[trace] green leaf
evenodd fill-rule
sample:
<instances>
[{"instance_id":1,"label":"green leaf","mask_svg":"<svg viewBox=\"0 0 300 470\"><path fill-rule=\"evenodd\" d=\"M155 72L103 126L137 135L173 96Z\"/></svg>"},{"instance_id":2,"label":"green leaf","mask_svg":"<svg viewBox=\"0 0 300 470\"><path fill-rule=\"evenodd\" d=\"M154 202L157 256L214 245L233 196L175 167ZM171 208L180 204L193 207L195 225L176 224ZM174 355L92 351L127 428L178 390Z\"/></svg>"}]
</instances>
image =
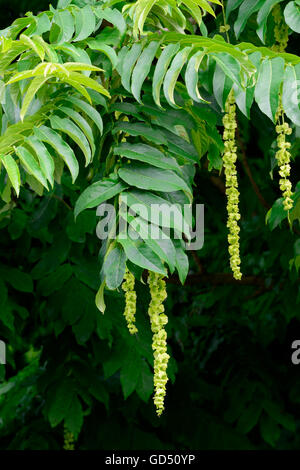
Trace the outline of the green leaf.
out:
<instances>
[{"instance_id":1,"label":"green leaf","mask_svg":"<svg viewBox=\"0 0 300 470\"><path fill-rule=\"evenodd\" d=\"M54 427L58 425L65 417L72 402L74 395L73 385L70 379L67 378L59 383L53 390L53 392L51 395L51 402L50 406L48 410L48 416L51 426Z\"/></svg>"},{"instance_id":2,"label":"green leaf","mask_svg":"<svg viewBox=\"0 0 300 470\"><path fill-rule=\"evenodd\" d=\"M178 51L180 49L180 45L176 43L177 44L170 44L165 47L158 60L156 65L152 82L152 88L153 98L156 104L160 107L160 92L163 81L171 61L174 56Z\"/></svg>"},{"instance_id":3,"label":"green leaf","mask_svg":"<svg viewBox=\"0 0 300 470\"><path fill-rule=\"evenodd\" d=\"M300 126L300 104L299 100L300 84L300 64L294 65L296 66L287 65L285 71L283 83L282 99L282 103L284 108L285 113L288 117L293 122L298 126Z\"/></svg>"},{"instance_id":4,"label":"green leaf","mask_svg":"<svg viewBox=\"0 0 300 470\"><path fill-rule=\"evenodd\" d=\"M32 70L26 70L19 73L16 73L7 83L7 85L26 79L31 78L38 76L41 77L44 73L45 68L36 68ZM49 77L50 79L50 74Z\"/></svg>"},{"instance_id":5,"label":"green leaf","mask_svg":"<svg viewBox=\"0 0 300 470\"><path fill-rule=\"evenodd\" d=\"M188 223L185 219L180 206L173 204L159 196L148 191L142 191L132 189L128 191L123 191L120 197L120 202L125 204L141 217L149 222L163 227L176 229L179 233L184 233L189 240L190 235Z\"/></svg>"},{"instance_id":6,"label":"green leaf","mask_svg":"<svg viewBox=\"0 0 300 470\"><path fill-rule=\"evenodd\" d=\"M177 106L174 100L174 91L177 80L182 69L187 59L189 54L192 49L191 47L186 47L178 52L174 58L170 67L165 76L163 86L164 94L170 106L177 107Z\"/></svg>"},{"instance_id":7,"label":"green leaf","mask_svg":"<svg viewBox=\"0 0 300 470\"><path fill-rule=\"evenodd\" d=\"M271 418L268 415L264 414L263 415L260 421L260 429L261 435L265 442L269 444L273 447L275 447L276 443L280 437L281 432L279 427L277 423Z\"/></svg>"},{"instance_id":8,"label":"green leaf","mask_svg":"<svg viewBox=\"0 0 300 470\"><path fill-rule=\"evenodd\" d=\"M19 42L14 42L16 43L13 43L10 49L0 56L0 70L3 71L21 54L26 50L27 50L27 46Z\"/></svg>"},{"instance_id":9,"label":"green leaf","mask_svg":"<svg viewBox=\"0 0 300 470\"><path fill-rule=\"evenodd\" d=\"M175 265L179 275L179 278L182 284L183 285L185 281L188 274L189 268L189 262L188 257L184 250L183 250L181 241L179 240L174 240L174 243L176 251Z\"/></svg>"},{"instance_id":10,"label":"green leaf","mask_svg":"<svg viewBox=\"0 0 300 470\"><path fill-rule=\"evenodd\" d=\"M111 9L106 7L104 8L101 6L97 7L96 5L95 9L95 12L98 18L102 18L116 26L122 37L125 33L126 29L126 23L124 18L122 14L119 10L115 9Z\"/></svg>"},{"instance_id":11,"label":"green leaf","mask_svg":"<svg viewBox=\"0 0 300 470\"><path fill-rule=\"evenodd\" d=\"M161 261L157 255L143 242L139 241L136 242L132 241L128 234L120 234L117 238L118 242L122 245L125 251L127 258L133 263L141 267L161 274L166 276L166 271Z\"/></svg>"},{"instance_id":12,"label":"green leaf","mask_svg":"<svg viewBox=\"0 0 300 470\"><path fill-rule=\"evenodd\" d=\"M99 39L89 39L87 42L90 49L99 51L106 55L109 59L111 61L113 69L117 66L118 62L118 58L116 53L114 49L103 42Z\"/></svg>"},{"instance_id":13,"label":"green leaf","mask_svg":"<svg viewBox=\"0 0 300 470\"><path fill-rule=\"evenodd\" d=\"M212 8L209 3L205 0L193 0L197 5L201 6L201 7L204 11L209 13L215 16L214 10ZM221 5L221 4L218 0L214 0L210 3L215 3L219 5Z\"/></svg>"},{"instance_id":14,"label":"green leaf","mask_svg":"<svg viewBox=\"0 0 300 470\"><path fill-rule=\"evenodd\" d=\"M43 61L44 60L45 52L44 48L38 43L34 41L34 38L30 38L26 35L25 34L21 34L20 37L20 41L30 48L40 57L41 61Z\"/></svg>"},{"instance_id":15,"label":"green leaf","mask_svg":"<svg viewBox=\"0 0 300 470\"><path fill-rule=\"evenodd\" d=\"M137 6L135 14L135 19L133 29L133 33L135 37L137 37L139 31L142 35L143 34L143 30L144 24L148 15L152 8L158 0L140 0L137 4Z\"/></svg>"},{"instance_id":16,"label":"green leaf","mask_svg":"<svg viewBox=\"0 0 300 470\"><path fill-rule=\"evenodd\" d=\"M101 135L103 131L103 122L101 116L98 111L89 104L74 96L68 96L66 100L66 104L71 103L73 104L88 116L95 124L98 128Z\"/></svg>"},{"instance_id":17,"label":"green leaf","mask_svg":"<svg viewBox=\"0 0 300 470\"><path fill-rule=\"evenodd\" d=\"M164 261L168 263L171 272L173 272L175 268L175 249L173 243L163 232L158 226L154 226L148 223L140 217L134 217L123 211L120 211L120 213L130 225L134 230L144 241L147 246L160 258Z\"/></svg>"},{"instance_id":18,"label":"green leaf","mask_svg":"<svg viewBox=\"0 0 300 470\"><path fill-rule=\"evenodd\" d=\"M95 207L109 199L115 196L127 188L127 186L120 180L111 178L94 183L92 185L85 189L76 202L74 212L76 218L82 211L86 209Z\"/></svg>"},{"instance_id":19,"label":"green leaf","mask_svg":"<svg viewBox=\"0 0 300 470\"><path fill-rule=\"evenodd\" d=\"M121 74L121 82L124 88L129 92L131 91L131 87L130 84L132 71L135 64L142 51L142 45L139 43L134 43L132 47L126 54L123 61L122 73Z\"/></svg>"},{"instance_id":20,"label":"green leaf","mask_svg":"<svg viewBox=\"0 0 300 470\"><path fill-rule=\"evenodd\" d=\"M240 88L241 88L241 79L240 75L241 71L241 66L239 61L235 58L229 54L219 52L221 53L214 53L209 55L214 58L214 59L225 74L228 78Z\"/></svg>"},{"instance_id":21,"label":"green leaf","mask_svg":"<svg viewBox=\"0 0 300 470\"><path fill-rule=\"evenodd\" d=\"M108 408L109 399L109 395L108 393L101 382L99 377L97 377L94 382L89 389L89 391L96 399L97 400L105 404L106 408Z\"/></svg>"},{"instance_id":22,"label":"green leaf","mask_svg":"<svg viewBox=\"0 0 300 470\"><path fill-rule=\"evenodd\" d=\"M265 39L267 27L267 23L268 17L273 7L278 4L284 0L266 0L263 5L260 9L257 16L257 21L259 28L257 29L257 33L262 42L265 43Z\"/></svg>"},{"instance_id":23,"label":"green leaf","mask_svg":"<svg viewBox=\"0 0 300 470\"><path fill-rule=\"evenodd\" d=\"M214 168L220 171L221 170L223 165L223 161L220 154L220 151L217 146L212 143L211 143L208 148L208 152L207 156L209 163L209 171Z\"/></svg>"},{"instance_id":24,"label":"green leaf","mask_svg":"<svg viewBox=\"0 0 300 470\"><path fill-rule=\"evenodd\" d=\"M70 118L74 119L73 120L77 125L83 132L88 140L89 143L91 148L92 156L94 155L95 151L95 146L93 133L91 128L88 122L75 110L69 106L61 106L60 105L59 110L60 111Z\"/></svg>"},{"instance_id":25,"label":"green leaf","mask_svg":"<svg viewBox=\"0 0 300 470\"><path fill-rule=\"evenodd\" d=\"M73 324L72 330L76 338L77 343L81 345L86 343L89 339L95 329L96 321L95 308L92 302L91 304L91 299L89 296L89 300L86 305L85 313L81 317L77 323Z\"/></svg>"},{"instance_id":26,"label":"green leaf","mask_svg":"<svg viewBox=\"0 0 300 470\"><path fill-rule=\"evenodd\" d=\"M231 12L238 8L244 0L228 0L226 4L226 20L227 20Z\"/></svg>"},{"instance_id":27,"label":"green leaf","mask_svg":"<svg viewBox=\"0 0 300 470\"><path fill-rule=\"evenodd\" d=\"M141 369L143 362L142 360L132 348L126 355L126 358L122 366L120 376L120 380L125 400L131 395L136 388L140 377Z\"/></svg>"},{"instance_id":28,"label":"green leaf","mask_svg":"<svg viewBox=\"0 0 300 470\"><path fill-rule=\"evenodd\" d=\"M68 167L72 176L72 181L74 182L78 175L79 170L79 166L77 160L73 151L71 148L58 133L48 127L42 125L42 126L34 128L34 132L37 138L47 143L54 148L54 149L62 158Z\"/></svg>"},{"instance_id":29,"label":"green leaf","mask_svg":"<svg viewBox=\"0 0 300 470\"><path fill-rule=\"evenodd\" d=\"M73 39L74 42L82 41L88 37L94 32L96 24L95 21L95 17L94 13L92 9L88 4L73 13L75 17L75 29L76 33Z\"/></svg>"},{"instance_id":30,"label":"green leaf","mask_svg":"<svg viewBox=\"0 0 300 470\"><path fill-rule=\"evenodd\" d=\"M265 59L262 63L259 70L258 80L255 89L255 99L262 112L268 116L275 123L275 117L279 104L281 86L284 75L284 60L280 57L271 59Z\"/></svg>"},{"instance_id":31,"label":"green leaf","mask_svg":"<svg viewBox=\"0 0 300 470\"><path fill-rule=\"evenodd\" d=\"M249 433L254 427L258 422L262 411L262 407L261 403L253 402L252 401L247 408L245 408L243 412L239 418L237 425L237 429L239 433L245 434Z\"/></svg>"},{"instance_id":32,"label":"green leaf","mask_svg":"<svg viewBox=\"0 0 300 470\"><path fill-rule=\"evenodd\" d=\"M255 90L255 85L247 87L246 90L242 90L234 84L234 91L236 103L239 108L248 119L250 119L250 110L253 103ZM255 52L249 55L249 59L255 66L257 70L255 76L255 83L257 83L258 74L261 61L261 52Z\"/></svg>"},{"instance_id":33,"label":"green leaf","mask_svg":"<svg viewBox=\"0 0 300 470\"><path fill-rule=\"evenodd\" d=\"M262 7L265 2L265 0L245 0L242 4L239 9L238 16L235 22L234 27L235 34L237 38L239 37L241 33L244 29L246 25L248 20L253 13L257 11Z\"/></svg>"},{"instance_id":34,"label":"green leaf","mask_svg":"<svg viewBox=\"0 0 300 470\"><path fill-rule=\"evenodd\" d=\"M131 144L124 142L125 143L120 143L120 145L114 148L114 154L120 155L129 159L141 161L162 169L181 170L178 164L174 158L165 156L162 152L155 148L145 144Z\"/></svg>"},{"instance_id":35,"label":"green leaf","mask_svg":"<svg viewBox=\"0 0 300 470\"><path fill-rule=\"evenodd\" d=\"M67 134L78 146L82 151L85 157L86 166L90 163L92 156L90 147L88 141L83 133L71 120L64 118L63 119L53 114L50 118L51 126L54 130L58 130Z\"/></svg>"},{"instance_id":36,"label":"green leaf","mask_svg":"<svg viewBox=\"0 0 300 470\"><path fill-rule=\"evenodd\" d=\"M25 292L29 293L33 292L33 282L31 276L27 273L15 268L4 268L4 270L1 266L0 271L1 272L2 272L4 277L6 281L10 283L13 288L21 292Z\"/></svg>"},{"instance_id":37,"label":"green leaf","mask_svg":"<svg viewBox=\"0 0 300 470\"><path fill-rule=\"evenodd\" d=\"M199 163L199 156L194 146L178 135L173 132L171 132L166 129L160 129L161 131L167 139L169 151L177 157L182 157L189 163Z\"/></svg>"},{"instance_id":38,"label":"green leaf","mask_svg":"<svg viewBox=\"0 0 300 470\"><path fill-rule=\"evenodd\" d=\"M141 103L141 99L140 97L142 86L145 80L149 73L152 63L157 51L159 46L159 42L155 42L153 41L145 48L139 57L132 73L131 91L136 100ZM125 64L126 67L126 61Z\"/></svg>"},{"instance_id":39,"label":"green leaf","mask_svg":"<svg viewBox=\"0 0 300 470\"><path fill-rule=\"evenodd\" d=\"M281 407L276 403L269 400L264 400L263 402L263 406L265 410L269 415L272 418L278 423L282 425L283 427L292 432L296 432L296 424L293 416L283 411Z\"/></svg>"},{"instance_id":40,"label":"green leaf","mask_svg":"<svg viewBox=\"0 0 300 470\"><path fill-rule=\"evenodd\" d=\"M71 276L73 271L71 264L64 264L60 266L53 272L50 275L43 278L38 282L37 287L38 291L44 296L49 296L54 292L62 288Z\"/></svg>"},{"instance_id":41,"label":"green leaf","mask_svg":"<svg viewBox=\"0 0 300 470\"><path fill-rule=\"evenodd\" d=\"M133 163L135 164L130 164L119 169L118 173L122 180L123 180L130 185L141 189L152 190L163 192L182 190L192 197L192 191L184 180L171 170L161 170L152 166L140 163Z\"/></svg>"},{"instance_id":42,"label":"green leaf","mask_svg":"<svg viewBox=\"0 0 300 470\"><path fill-rule=\"evenodd\" d=\"M106 308L104 298L105 280L100 286L99 290L98 290L95 298L95 302L96 306L101 313L104 313Z\"/></svg>"},{"instance_id":43,"label":"green leaf","mask_svg":"<svg viewBox=\"0 0 300 470\"><path fill-rule=\"evenodd\" d=\"M83 412L82 407L80 401L77 396L78 395L73 395L72 400L68 409L67 410L64 420L64 423L69 432L73 433L76 437L80 433L83 423Z\"/></svg>"},{"instance_id":44,"label":"green leaf","mask_svg":"<svg viewBox=\"0 0 300 470\"><path fill-rule=\"evenodd\" d=\"M108 359L103 361L103 368L105 380L106 379L110 377L116 373L121 367L126 357L123 352L126 351L126 347L127 345L122 338L120 341L114 342L112 349L109 354Z\"/></svg>"},{"instance_id":45,"label":"green leaf","mask_svg":"<svg viewBox=\"0 0 300 470\"><path fill-rule=\"evenodd\" d=\"M58 8L65 8L73 1L71 0L58 0L57 7Z\"/></svg>"},{"instance_id":46,"label":"green leaf","mask_svg":"<svg viewBox=\"0 0 300 470\"><path fill-rule=\"evenodd\" d=\"M199 28L202 22L202 14L200 9L197 5L198 2L193 0L183 0L183 2L182 3L186 5L187 9L190 10L191 13L193 18L195 18L199 26Z\"/></svg>"},{"instance_id":47,"label":"green leaf","mask_svg":"<svg viewBox=\"0 0 300 470\"><path fill-rule=\"evenodd\" d=\"M70 240L74 241L78 243L84 243L86 240L86 233L94 234L95 232L96 224L97 220L95 211L87 211L89 212L82 213L75 221L73 216L70 212L70 221L66 228L66 232Z\"/></svg>"},{"instance_id":48,"label":"green leaf","mask_svg":"<svg viewBox=\"0 0 300 470\"><path fill-rule=\"evenodd\" d=\"M53 22L50 34L50 42L53 42L57 44L66 43L70 41L74 33L74 21L71 13L67 9L62 11L57 11L54 13Z\"/></svg>"},{"instance_id":49,"label":"green leaf","mask_svg":"<svg viewBox=\"0 0 300 470\"><path fill-rule=\"evenodd\" d=\"M68 78L63 78L63 80L67 82L70 81L77 83L82 86L90 88L110 98L110 95L108 91L99 83L95 80L80 73L76 72L71 72Z\"/></svg>"},{"instance_id":50,"label":"green leaf","mask_svg":"<svg viewBox=\"0 0 300 470\"><path fill-rule=\"evenodd\" d=\"M132 123L125 121L118 121L115 125L112 131L113 134L122 131L129 134L133 136L141 136L150 141L158 145L167 145L168 143L167 139L165 138L163 134L159 129L155 129L144 123Z\"/></svg>"},{"instance_id":51,"label":"green leaf","mask_svg":"<svg viewBox=\"0 0 300 470\"><path fill-rule=\"evenodd\" d=\"M117 244L109 253L105 260L103 267L104 272L106 280L106 284L109 289L115 289L119 287L123 280L125 272L126 266L126 256L124 251L121 245Z\"/></svg>"},{"instance_id":52,"label":"green leaf","mask_svg":"<svg viewBox=\"0 0 300 470\"><path fill-rule=\"evenodd\" d=\"M63 303L61 309L62 318L66 324L73 325L86 313L87 309L87 305L91 303L88 301L90 293L89 289L72 276L64 287L64 294Z\"/></svg>"},{"instance_id":53,"label":"green leaf","mask_svg":"<svg viewBox=\"0 0 300 470\"><path fill-rule=\"evenodd\" d=\"M44 188L43 186L35 177L28 173L26 173L25 178L26 183L28 183L30 187L38 196L42 197L44 194Z\"/></svg>"},{"instance_id":54,"label":"green leaf","mask_svg":"<svg viewBox=\"0 0 300 470\"><path fill-rule=\"evenodd\" d=\"M54 162L45 145L34 135L33 135L25 139L25 142L34 150L39 161L40 166L42 171L52 187L53 187L54 183L54 175L55 167Z\"/></svg>"},{"instance_id":55,"label":"green leaf","mask_svg":"<svg viewBox=\"0 0 300 470\"><path fill-rule=\"evenodd\" d=\"M283 199L281 198L274 203L272 207L268 212L266 216L266 221L270 226L271 231L275 229L287 216L287 214L283 206Z\"/></svg>"},{"instance_id":56,"label":"green leaf","mask_svg":"<svg viewBox=\"0 0 300 470\"><path fill-rule=\"evenodd\" d=\"M84 86L81 85L77 82L66 77L65 76L63 81L76 89L79 93L85 97L90 104L92 104L92 100L90 95L89 93Z\"/></svg>"},{"instance_id":57,"label":"green leaf","mask_svg":"<svg viewBox=\"0 0 300 470\"><path fill-rule=\"evenodd\" d=\"M67 62L63 64L63 67L68 71L93 71L98 72L102 70L102 69L93 65L89 63L71 62Z\"/></svg>"},{"instance_id":58,"label":"green leaf","mask_svg":"<svg viewBox=\"0 0 300 470\"><path fill-rule=\"evenodd\" d=\"M34 176L47 190L48 188L47 181L36 160L32 155L25 147L20 146L16 148L15 147L15 151L20 160L22 164L26 169L30 175Z\"/></svg>"},{"instance_id":59,"label":"green leaf","mask_svg":"<svg viewBox=\"0 0 300 470\"><path fill-rule=\"evenodd\" d=\"M11 36L14 39L16 39L21 31L25 29L27 30L31 28L34 24L35 22L33 16L30 17L26 16L28 17L17 18L12 24L10 28ZM3 35L5 36L6 31L7 33L8 28L6 29L1 31L1 33L5 33Z\"/></svg>"},{"instance_id":60,"label":"green leaf","mask_svg":"<svg viewBox=\"0 0 300 470\"><path fill-rule=\"evenodd\" d=\"M7 173L12 185L16 192L17 196L19 196L20 185L21 183L20 178L20 174L18 166L14 159L14 158L9 155L0 155L0 160L3 164L7 172Z\"/></svg>"},{"instance_id":61,"label":"green leaf","mask_svg":"<svg viewBox=\"0 0 300 470\"><path fill-rule=\"evenodd\" d=\"M22 106L20 113L21 120L23 120L26 113L30 104L38 91L43 85L50 77L49 76L45 77L43 76L39 77L39 76L32 80L23 101Z\"/></svg>"},{"instance_id":62,"label":"green leaf","mask_svg":"<svg viewBox=\"0 0 300 470\"><path fill-rule=\"evenodd\" d=\"M297 33L300 33L300 5L296 3L298 2L293 1L289 2L285 8L284 13L284 17L287 24L291 29Z\"/></svg>"},{"instance_id":63,"label":"green leaf","mask_svg":"<svg viewBox=\"0 0 300 470\"><path fill-rule=\"evenodd\" d=\"M35 30L35 34L37 35L41 35L45 32L47 32L50 30L51 22L47 12L40 12L42 13L38 13L35 19L37 22L37 29ZM70 1L68 0L60 0L61 2L64 1ZM59 1L57 7L57 8L61 8L59 6Z\"/></svg>"},{"instance_id":64,"label":"green leaf","mask_svg":"<svg viewBox=\"0 0 300 470\"><path fill-rule=\"evenodd\" d=\"M225 108L225 104L228 96L232 88L233 84L232 80L226 75L224 73L220 66L217 64L215 68L215 69L213 77L213 92L214 96L220 107L223 111Z\"/></svg>"},{"instance_id":65,"label":"green leaf","mask_svg":"<svg viewBox=\"0 0 300 470\"><path fill-rule=\"evenodd\" d=\"M86 64L91 65L91 61L89 56L87 52L83 49L77 47L70 43L63 43L59 45L54 46L56 50L61 50L71 56L74 61L76 62L80 62ZM58 60L58 58L57 61L53 61L55 62L59 61Z\"/></svg>"},{"instance_id":66,"label":"green leaf","mask_svg":"<svg viewBox=\"0 0 300 470\"><path fill-rule=\"evenodd\" d=\"M199 76L198 74L199 68L203 59L206 53L202 51L197 51L191 58L188 63L186 70L185 77L185 81L188 93L193 100L197 102L205 101L201 96L198 89L198 80Z\"/></svg>"},{"instance_id":67,"label":"green leaf","mask_svg":"<svg viewBox=\"0 0 300 470\"><path fill-rule=\"evenodd\" d=\"M153 391L153 377L150 369L145 359L142 363L140 375L139 379L137 384L136 391L138 395L144 402L148 401Z\"/></svg>"},{"instance_id":68,"label":"green leaf","mask_svg":"<svg viewBox=\"0 0 300 470\"><path fill-rule=\"evenodd\" d=\"M35 35L32 39L34 42L35 43L40 46L44 49L46 55L47 55L50 62L57 63L59 60L57 55L53 47L51 46L43 40L42 36L37 36ZM48 31L48 28L45 29ZM46 14L45 16L48 18Z\"/></svg>"}]
</instances>

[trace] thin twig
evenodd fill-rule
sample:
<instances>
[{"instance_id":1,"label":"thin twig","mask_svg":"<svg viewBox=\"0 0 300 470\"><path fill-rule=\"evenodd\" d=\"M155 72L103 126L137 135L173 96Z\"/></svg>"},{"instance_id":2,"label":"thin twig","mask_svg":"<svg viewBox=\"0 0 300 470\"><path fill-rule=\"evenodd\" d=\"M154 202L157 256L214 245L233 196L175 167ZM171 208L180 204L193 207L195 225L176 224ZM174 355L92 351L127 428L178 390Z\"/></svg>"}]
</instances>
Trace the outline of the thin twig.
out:
<instances>
[{"instance_id":1,"label":"thin twig","mask_svg":"<svg viewBox=\"0 0 300 470\"><path fill-rule=\"evenodd\" d=\"M68 209L68 210L72 211L73 210L71 206L67 203L60 197L55 194L51 194L53 195L51 196L55 198L65 205Z\"/></svg>"},{"instance_id":2,"label":"thin twig","mask_svg":"<svg viewBox=\"0 0 300 470\"><path fill-rule=\"evenodd\" d=\"M199 274L201 274L205 272L205 269L196 251L191 251L192 256L197 266Z\"/></svg>"}]
</instances>

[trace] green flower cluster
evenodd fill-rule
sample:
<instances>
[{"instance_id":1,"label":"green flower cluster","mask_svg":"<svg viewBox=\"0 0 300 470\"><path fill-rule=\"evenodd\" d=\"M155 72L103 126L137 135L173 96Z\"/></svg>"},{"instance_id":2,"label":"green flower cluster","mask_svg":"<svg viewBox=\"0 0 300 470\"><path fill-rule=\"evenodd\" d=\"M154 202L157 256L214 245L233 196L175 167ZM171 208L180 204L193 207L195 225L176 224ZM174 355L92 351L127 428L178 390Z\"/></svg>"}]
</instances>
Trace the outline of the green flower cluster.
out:
<instances>
[{"instance_id":1,"label":"green flower cluster","mask_svg":"<svg viewBox=\"0 0 300 470\"><path fill-rule=\"evenodd\" d=\"M69 431L68 430L65 426L64 429L64 447L63 445L64 450L74 450L75 448L75 443L74 434Z\"/></svg>"},{"instance_id":2,"label":"green flower cluster","mask_svg":"<svg viewBox=\"0 0 300 470\"><path fill-rule=\"evenodd\" d=\"M226 184L227 206L228 217L227 226L229 232L228 237L230 261L230 265L235 279L240 280L242 276L240 269L241 260L240 259L239 236L240 229L238 223L240 216L238 205L239 201L239 196L236 164L237 156L237 149L235 145L235 131L237 126L236 119L236 111L235 100L233 91L231 91L227 99L225 106L226 113L223 118L224 130L223 137L225 149L223 156L223 163L225 174Z\"/></svg>"},{"instance_id":3,"label":"green flower cluster","mask_svg":"<svg viewBox=\"0 0 300 470\"><path fill-rule=\"evenodd\" d=\"M156 407L157 416L160 416L164 409L164 398L166 394L166 384L168 380L167 372L168 361L170 356L167 353L167 334L164 327L167 323L168 319L164 312L164 308L163 303L167 296L166 288L166 284L161 275L153 272L149 272L148 279L149 288L150 288L151 299L148 311L150 319L153 336L152 347L154 351L154 387L155 391L154 396L154 403Z\"/></svg>"},{"instance_id":4,"label":"green flower cluster","mask_svg":"<svg viewBox=\"0 0 300 470\"><path fill-rule=\"evenodd\" d=\"M230 29L230 25L226 24L227 25L221 25L219 29L219 30L221 33L225 33L229 31Z\"/></svg>"},{"instance_id":5,"label":"green flower cluster","mask_svg":"<svg viewBox=\"0 0 300 470\"><path fill-rule=\"evenodd\" d=\"M280 186L284 199L283 203L285 211L289 211L293 206L293 201L291 198L292 194L292 184L289 179L290 173L290 159L291 155L288 149L292 146L289 142L286 142L286 135L291 135L292 131L288 124L289 123L284 122L284 110L281 103L276 114L276 124L277 142L278 150L275 156L279 166L279 174L281 178L279 182Z\"/></svg>"},{"instance_id":6,"label":"green flower cluster","mask_svg":"<svg viewBox=\"0 0 300 470\"><path fill-rule=\"evenodd\" d=\"M135 283L135 279L133 274L127 268L124 276L124 280L122 284L122 288L125 293L125 307L124 314L130 334L134 334L138 332L138 331L135 325L136 303L136 293L134 289Z\"/></svg>"},{"instance_id":7,"label":"green flower cluster","mask_svg":"<svg viewBox=\"0 0 300 470\"><path fill-rule=\"evenodd\" d=\"M281 7L278 3L273 9L272 11L272 15L274 19L275 26L274 27L274 34L276 42L276 44L271 48L276 52L284 52L287 46L289 38L289 34L288 33L289 29L286 23L285 22L284 17L282 13Z\"/></svg>"}]
</instances>

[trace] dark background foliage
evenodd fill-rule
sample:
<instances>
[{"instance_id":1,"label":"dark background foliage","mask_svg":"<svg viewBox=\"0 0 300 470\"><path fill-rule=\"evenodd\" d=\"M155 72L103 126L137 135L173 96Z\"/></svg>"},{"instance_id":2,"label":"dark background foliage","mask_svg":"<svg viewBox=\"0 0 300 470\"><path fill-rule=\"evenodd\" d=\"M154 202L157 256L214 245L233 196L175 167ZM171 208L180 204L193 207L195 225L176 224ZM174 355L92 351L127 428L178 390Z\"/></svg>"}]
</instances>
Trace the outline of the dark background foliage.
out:
<instances>
[{"instance_id":1,"label":"dark background foliage","mask_svg":"<svg viewBox=\"0 0 300 470\"><path fill-rule=\"evenodd\" d=\"M166 308L169 318L167 330L172 357L165 412L161 419L156 418L152 400L152 372L144 358L151 362L151 336L147 322L147 300L143 285L137 282L139 335L134 339L128 334L123 316L124 301L121 293L107 295L107 310L103 317L93 303L99 284L99 240L95 237L96 216L93 210L81 214L75 225L72 211L76 200L87 183L88 170L82 171L74 186L66 174L52 192L40 198L24 187L12 212L3 206L0 215L0 335L8 344L8 365L0 369L0 425L0 449L60 449L63 445L63 424L54 425L66 409L65 423L81 430L76 447L85 449L299 449L300 399L300 368L291 363L291 342L300 338L299 308L300 294L298 276L294 269L289 270L290 260L300 254L299 219L294 224L295 231L290 231L285 221L279 226L275 217L272 232L265 222L267 209L279 196L277 179L269 177L273 155L271 147L275 138L274 125L254 108L250 124L239 114L239 134L243 149L239 162L242 219L241 242L244 281L239 284L229 276L226 234L226 207L223 176L203 168L197 174L198 202L205 204L205 246L192 258L190 275L184 288L174 277L169 281ZM0 10L2 28L27 10L36 12L47 7L47 1L25 0L11 2ZM249 166L264 202L259 199L249 178ZM300 164L293 163L293 172L295 185ZM296 154L298 141L294 138L293 156Z\"/></svg>"},{"instance_id":2,"label":"dark background foliage","mask_svg":"<svg viewBox=\"0 0 300 470\"><path fill-rule=\"evenodd\" d=\"M46 10L49 6L49 0L10 0L9 2L5 2L1 1L2 11L0 17L0 27L3 28L10 25L18 16L23 16L26 12L30 11L35 14L41 11ZM57 2L53 2L54 5Z\"/></svg>"}]
</instances>

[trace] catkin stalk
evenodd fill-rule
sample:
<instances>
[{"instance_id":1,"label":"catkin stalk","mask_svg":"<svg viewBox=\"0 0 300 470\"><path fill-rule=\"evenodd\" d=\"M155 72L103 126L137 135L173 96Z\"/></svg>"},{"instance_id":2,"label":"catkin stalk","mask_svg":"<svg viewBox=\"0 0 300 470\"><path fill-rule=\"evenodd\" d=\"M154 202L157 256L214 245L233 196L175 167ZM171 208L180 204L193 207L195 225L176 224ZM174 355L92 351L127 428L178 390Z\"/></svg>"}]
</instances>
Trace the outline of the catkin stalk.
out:
<instances>
[{"instance_id":1,"label":"catkin stalk","mask_svg":"<svg viewBox=\"0 0 300 470\"><path fill-rule=\"evenodd\" d=\"M240 219L239 206L239 195L237 175L236 165L237 155L237 148L235 142L235 133L237 125L236 120L236 108L234 95L233 91L231 91L226 101L225 108L226 113L223 119L224 129L223 137L225 149L223 156L223 163L225 174L226 184L227 206L228 219L227 221L229 250L230 260L230 265L235 279L240 280L242 276L240 268L240 254L239 235L240 229L238 222Z\"/></svg>"}]
</instances>

